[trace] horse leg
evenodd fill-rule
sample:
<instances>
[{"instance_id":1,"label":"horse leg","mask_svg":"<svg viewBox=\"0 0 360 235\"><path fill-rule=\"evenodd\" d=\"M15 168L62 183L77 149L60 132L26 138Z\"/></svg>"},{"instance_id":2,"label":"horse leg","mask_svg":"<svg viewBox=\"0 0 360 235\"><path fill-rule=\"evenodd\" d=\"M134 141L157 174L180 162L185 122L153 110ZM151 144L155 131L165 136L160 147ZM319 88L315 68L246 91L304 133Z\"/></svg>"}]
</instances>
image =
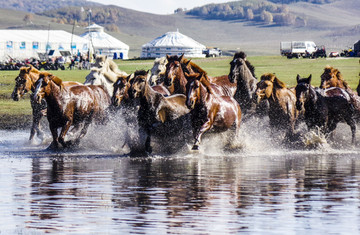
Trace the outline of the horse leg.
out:
<instances>
[{"instance_id":1,"label":"horse leg","mask_svg":"<svg viewBox=\"0 0 360 235\"><path fill-rule=\"evenodd\" d=\"M351 116L347 116L345 120L348 125L350 126L352 134L352 145L355 145L356 143L356 126L355 121Z\"/></svg>"},{"instance_id":2,"label":"horse leg","mask_svg":"<svg viewBox=\"0 0 360 235\"><path fill-rule=\"evenodd\" d=\"M69 129L70 129L72 122L73 121L67 121L65 125L63 126L58 139L59 143L60 143L64 146L62 147L68 147L67 143L65 141L65 136Z\"/></svg>"},{"instance_id":3,"label":"horse leg","mask_svg":"<svg viewBox=\"0 0 360 235\"><path fill-rule=\"evenodd\" d=\"M329 134L330 134L330 138L333 142L334 137L333 135L334 133L332 132L336 129L337 123L336 121L332 120L333 121L329 121L327 126L327 130L326 133Z\"/></svg>"},{"instance_id":4,"label":"horse leg","mask_svg":"<svg viewBox=\"0 0 360 235\"><path fill-rule=\"evenodd\" d=\"M212 127L212 123L214 123L210 120L207 120L201 127L200 129L195 136L195 140L194 144L192 148L192 150L199 150L199 146L201 142L201 138L204 133Z\"/></svg>"},{"instance_id":5,"label":"horse leg","mask_svg":"<svg viewBox=\"0 0 360 235\"><path fill-rule=\"evenodd\" d=\"M50 125L50 129L53 139L53 141L48 148L50 150L55 150L59 148L58 135L57 127L51 124Z\"/></svg>"}]
</instances>

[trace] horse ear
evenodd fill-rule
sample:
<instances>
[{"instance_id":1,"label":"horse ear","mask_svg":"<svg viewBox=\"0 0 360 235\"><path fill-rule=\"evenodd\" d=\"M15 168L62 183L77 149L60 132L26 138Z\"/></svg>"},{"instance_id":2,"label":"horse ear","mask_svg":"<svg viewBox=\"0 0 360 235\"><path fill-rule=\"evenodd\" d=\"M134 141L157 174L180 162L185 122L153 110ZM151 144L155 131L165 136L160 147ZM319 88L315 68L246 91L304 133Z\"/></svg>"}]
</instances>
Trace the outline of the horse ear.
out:
<instances>
[{"instance_id":1,"label":"horse ear","mask_svg":"<svg viewBox=\"0 0 360 235\"><path fill-rule=\"evenodd\" d=\"M184 56L184 53L181 53L183 54L179 57L179 61L183 61L182 60Z\"/></svg>"},{"instance_id":2,"label":"horse ear","mask_svg":"<svg viewBox=\"0 0 360 235\"><path fill-rule=\"evenodd\" d=\"M310 73L310 76L308 78L308 83L310 84L311 83L312 75Z\"/></svg>"},{"instance_id":3,"label":"horse ear","mask_svg":"<svg viewBox=\"0 0 360 235\"><path fill-rule=\"evenodd\" d=\"M166 55L166 59L169 60L170 58L170 57L167 53Z\"/></svg>"},{"instance_id":4,"label":"horse ear","mask_svg":"<svg viewBox=\"0 0 360 235\"><path fill-rule=\"evenodd\" d=\"M191 61L191 60L190 58L189 60L184 63L187 67L190 63Z\"/></svg>"},{"instance_id":5,"label":"horse ear","mask_svg":"<svg viewBox=\"0 0 360 235\"><path fill-rule=\"evenodd\" d=\"M297 81L298 83L301 78L299 74L298 73L296 79Z\"/></svg>"}]
</instances>

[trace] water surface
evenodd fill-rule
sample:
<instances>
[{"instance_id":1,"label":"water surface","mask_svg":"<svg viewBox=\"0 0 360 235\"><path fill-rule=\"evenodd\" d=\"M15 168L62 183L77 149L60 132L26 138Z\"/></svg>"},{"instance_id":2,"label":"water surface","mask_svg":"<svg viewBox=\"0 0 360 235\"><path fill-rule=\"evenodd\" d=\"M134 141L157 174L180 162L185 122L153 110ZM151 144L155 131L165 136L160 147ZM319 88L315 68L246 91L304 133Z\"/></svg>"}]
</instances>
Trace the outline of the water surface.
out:
<instances>
[{"instance_id":1,"label":"water surface","mask_svg":"<svg viewBox=\"0 0 360 235\"><path fill-rule=\"evenodd\" d=\"M147 157L131 157L115 148L91 148L93 141L76 151L55 153L43 151L47 145L28 146L27 141L28 131L0 131L0 234L43 234L48 233L71 234L126 234L130 233L145 234L234 234L238 233L257 234L360 234L360 148L345 146L305 150L281 148L248 135L245 150L230 153L215 150L214 144L206 145L206 150L196 153L184 150L174 154L157 154Z\"/></svg>"}]
</instances>

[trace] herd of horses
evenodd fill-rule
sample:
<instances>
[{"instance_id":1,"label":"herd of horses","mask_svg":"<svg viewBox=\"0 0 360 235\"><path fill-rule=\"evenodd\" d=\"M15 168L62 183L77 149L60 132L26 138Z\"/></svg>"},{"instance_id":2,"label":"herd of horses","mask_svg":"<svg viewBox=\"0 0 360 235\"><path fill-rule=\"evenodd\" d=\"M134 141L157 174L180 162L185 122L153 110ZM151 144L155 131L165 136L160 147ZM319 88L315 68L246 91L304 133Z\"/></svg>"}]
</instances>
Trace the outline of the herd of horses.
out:
<instances>
[{"instance_id":1,"label":"herd of horses","mask_svg":"<svg viewBox=\"0 0 360 235\"><path fill-rule=\"evenodd\" d=\"M255 69L248 60L244 52L236 52L230 64L230 70L228 75L212 77L197 64L181 55L167 56L155 60L151 71L139 70L129 74L121 71L113 61L105 56L98 56L83 84L76 82L67 82L46 71L40 71L31 66L21 68L15 80L15 87L11 97L16 101L27 92L31 91L31 106L33 110L33 122L30 135L30 141L34 141L35 133L40 139L44 136L40 126L40 119L46 114L53 140L48 149L55 150L67 148L79 144L80 139L85 136L90 123L106 124L111 113L128 123L135 122L138 127L138 136L137 140L142 148L138 149L132 148L131 140L127 143L132 151L152 152L152 135L167 139L176 136L178 144L186 144L192 134L194 140L192 149L198 151L203 134L211 130L216 133L230 130L232 142L239 138L241 121L253 116L268 117L270 128L282 131L285 135L284 140L291 142L298 137L296 129L300 122L306 123L308 130L317 129L330 137L339 122L345 122L351 127L352 145L356 142L356 123L360 121L360 96L347 85L338 69L326 65L322 74L320 87L311 86L311 75L307 78L296 77L297 87L289 88L272 73L264 73L259 80L255 77ZM67 134L71 132L72 140Z\"/></svg>"}]
</instances>

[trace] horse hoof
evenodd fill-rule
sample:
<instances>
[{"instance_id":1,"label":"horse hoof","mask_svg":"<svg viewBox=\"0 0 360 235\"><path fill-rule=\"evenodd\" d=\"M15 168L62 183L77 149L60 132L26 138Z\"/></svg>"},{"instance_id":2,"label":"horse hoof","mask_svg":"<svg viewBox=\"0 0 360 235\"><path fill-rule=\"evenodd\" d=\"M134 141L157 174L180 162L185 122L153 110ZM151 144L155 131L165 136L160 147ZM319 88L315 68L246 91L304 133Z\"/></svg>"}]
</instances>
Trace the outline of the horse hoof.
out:
<instances>
[{"instance_id":1,"label":"horse hoof","mask_svg":"<svg viewBox=\"0 0 360 235\"><path fill-rule=\"evenodd\" d=\"M194 145L192 148L192 150L198 151L199 150L199 146L198 145Z\"/></svg>"}]
</instances>

